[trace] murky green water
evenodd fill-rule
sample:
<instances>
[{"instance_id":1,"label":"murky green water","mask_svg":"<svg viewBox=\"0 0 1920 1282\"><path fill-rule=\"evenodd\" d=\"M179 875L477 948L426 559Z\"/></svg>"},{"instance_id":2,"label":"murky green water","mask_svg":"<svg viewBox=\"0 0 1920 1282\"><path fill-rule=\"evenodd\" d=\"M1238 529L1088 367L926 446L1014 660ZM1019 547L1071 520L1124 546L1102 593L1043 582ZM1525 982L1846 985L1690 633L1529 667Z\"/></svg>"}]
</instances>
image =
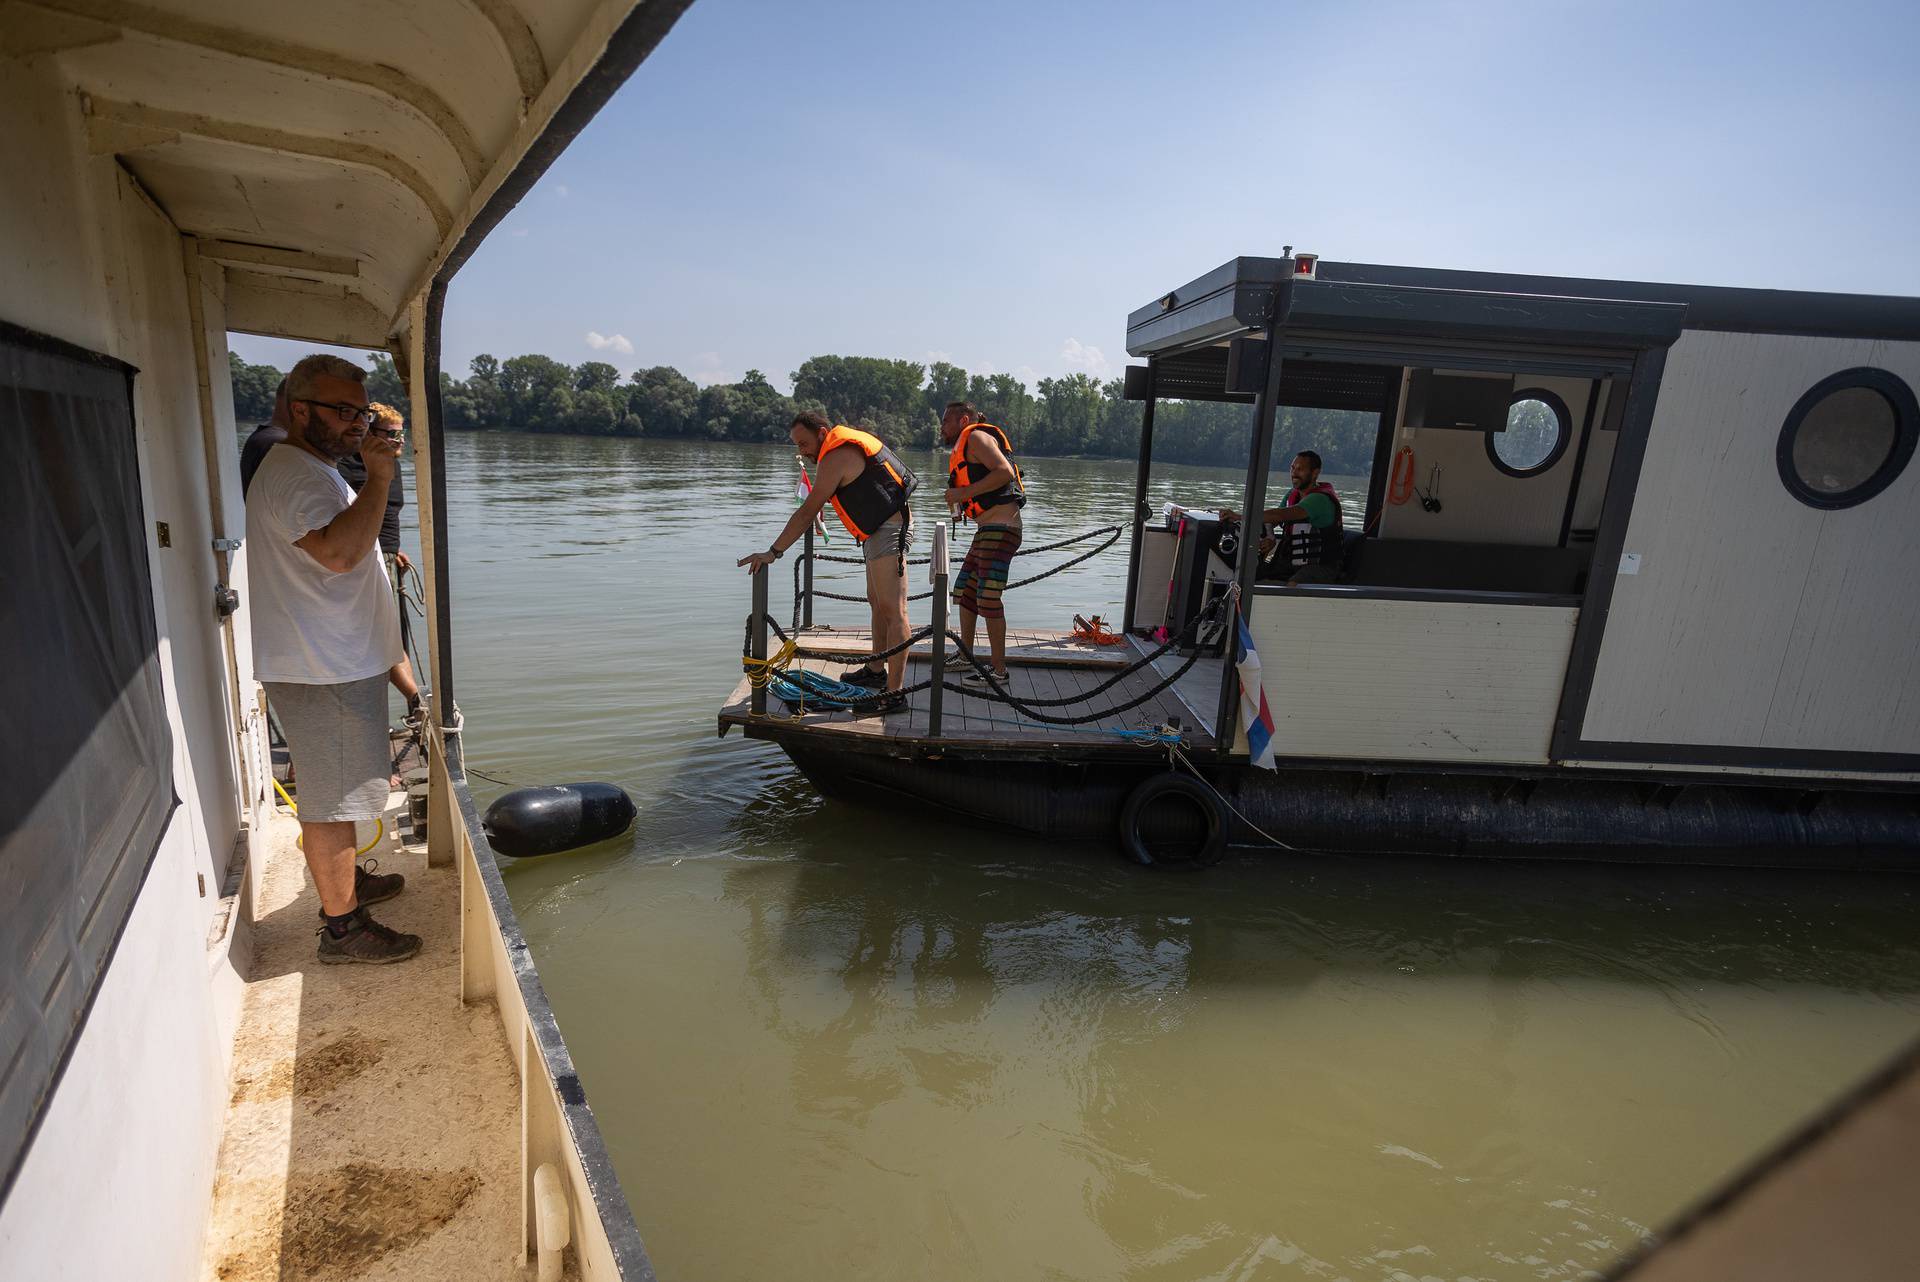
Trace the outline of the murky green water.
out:
<instances>
[{"instance_id":1,"label":"murky green water","mask_svg":"<svg viewBox=\"0 0 1920 1282\"><path fill-rule=\"evenodd\" d=\"M1907 879L1516 865L1333 861L1246 853L1194 878L1147 875L1101 847L1056 844L819 800L775 748L714 735L714 708L734 683L748 583L732 561L769 541L791 503L792 455L774 448L455 435L449 450L458 688L473 763L515 781L616 780L642 812L629 838L504 871L655 1264L665 1278L1549 1279L1586 1276L1920 1029L1917 883ZM1030 543L1122 518L1132 502L1128 464L1035 460ZM1014 624L1062 626L1075 610L1117 612L1125 559L1115 554L1009 598ZM1238 501L1233 473L1165 468L1153 500Z\"/></svg>"}]
</instances>

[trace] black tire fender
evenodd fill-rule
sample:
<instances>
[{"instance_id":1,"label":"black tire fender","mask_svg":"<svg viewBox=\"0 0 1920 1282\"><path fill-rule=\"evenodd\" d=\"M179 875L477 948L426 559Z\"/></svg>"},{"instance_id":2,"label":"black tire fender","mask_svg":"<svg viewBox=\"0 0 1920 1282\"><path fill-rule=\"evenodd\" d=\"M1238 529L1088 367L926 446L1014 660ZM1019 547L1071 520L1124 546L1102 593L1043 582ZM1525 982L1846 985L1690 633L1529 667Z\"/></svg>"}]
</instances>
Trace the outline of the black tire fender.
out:
<instances>
[{"instance_id":1,"label":"black tire fender","mask_svg":"<svg viewBox=\"0 0 1920 1282\"><path fill-rule=\"evenodd\" d=\"M1225 852L1228 834L1225 809L1215 792L1202 782L1186 774L1167 772L1149 776L1136 785L1127 796L1120 813L1118 837L1122 848L1129 858L1142 865L1175 869L1204 868L1218 862ZM1178 798L1190 802L1199 810L1206 823L1206 833L1200 845L1190 853L1176 856L1163 853L1157 857L1147 849L1142 832L1143 820L1149 806L1168 798Z\"/></svg>"}]
</instances>

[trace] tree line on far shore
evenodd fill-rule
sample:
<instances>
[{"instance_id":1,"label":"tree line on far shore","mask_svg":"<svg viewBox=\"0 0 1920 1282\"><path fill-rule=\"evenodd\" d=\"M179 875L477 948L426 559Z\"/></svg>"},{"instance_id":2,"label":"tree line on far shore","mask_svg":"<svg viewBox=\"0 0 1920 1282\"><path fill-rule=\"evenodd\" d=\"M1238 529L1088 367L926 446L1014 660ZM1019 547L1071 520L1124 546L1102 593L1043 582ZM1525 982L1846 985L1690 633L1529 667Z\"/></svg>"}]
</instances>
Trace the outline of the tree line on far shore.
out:
<instances>
[{"instance_id":1,"label":"tree line on far shore","mask_svg":"<svg viewBox=\"0 0 1920 1282\"><path fill-rule=\"evenodd\" d=\"M623 382L616 367L597 360L571 366L539 354L502 360L486 354L474 357L465 380L441 371L441 408L449 429L787 444L787 430L796 412L818 408L834 421L870 430L898 449L927 449L937 444L940 413L948 401L969 400L1009 434L1019 455L1136 458L1144 405L1122 399L1121 379L1097 380L1083 373L1040 379L1032 391L1015 376L974 374L953 365L869 357L816 356L792 374L793 395L782 394L756 369L737 382L701 387L670 365L638 370ZM1244 468L1249 448L1252 408L1241 404L1163 401L1156 410L1154 460ZM1317 449L1329 474L1364 475L1371 471L1377 419L1349 412L1286 408L1276 435L1276 467L1296 450ZM230 353L236 413L242 424L266 421L283 371L249 363ZM369 398L407 409L404 388L389 356L377 353L369 356Z\"/></svg>"}]
</instances>

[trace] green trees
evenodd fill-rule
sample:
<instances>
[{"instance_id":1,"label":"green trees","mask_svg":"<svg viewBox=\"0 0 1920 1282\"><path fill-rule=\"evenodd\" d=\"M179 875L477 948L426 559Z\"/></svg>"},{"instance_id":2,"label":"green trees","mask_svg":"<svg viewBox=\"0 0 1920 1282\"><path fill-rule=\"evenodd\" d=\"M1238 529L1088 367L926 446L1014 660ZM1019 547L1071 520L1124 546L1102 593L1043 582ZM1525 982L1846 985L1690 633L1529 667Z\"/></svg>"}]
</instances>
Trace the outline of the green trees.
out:
<instances>
[{"instance_id":1,"label":"green trees","mask_svg":"<svg viewBox=\"0 0 1920 1282\"><path fill-rule=\"evenodd\" d=\"M933 444L938 417L921 390L926 368L915 362L869 357L818 356L809 359L792 375L795 402L820 407L833 420L871 431L897 446L923 446Z\"/></svg>"},{"instance_id":2,"label":"green trees","mask_svg":"<svg viewBox=\"0 0 1920 1282\"><path fill-rule=\"evenodd\" d=\"M229 350L229 362L236 422L238 426L264 424L270 419L282 372L269 365L248 363Z\"/></svg>"},{"instance_id":3,"label":"green trees","mask_svg":"<svg viewBox=\"0 0 1920 1282\"><path fill-rule=\"evenodd\" d=\"M574 367L535 353L506 360L484 353L472 359L465 380L442 373L442 408L451 429L783 443L793 416L802 408L818 408L833 421L866 428L898 448L929 448L937 444L940 413L949 401L968 400L1008 432L1021 456L1074 455L1131 458L1137 453L1143 405L1122 400L1122 379L1099 382L1083 373L1039 380L1032 391L1013 374L973 374L952 364L834 355L810 357L792 376L794 395L782 395L760 370L749 370L740 381L701 387L670 365L637 370L623 383L615 366L596 360ZM1165 401L1156 409L1155 459L1162 462L1241 466L1250 445L1251 411L1248 405ZM1349 475L1370 473L1378 418L1352 412L1286 408L1275 436L1276 459L1307 448L1321 452L1328 472ZM237 416L242 424L266 421L281 371L230 356ZM370 355L369 397L409 410L399 378L386 354Z\"/></svg>"}]
</instances>

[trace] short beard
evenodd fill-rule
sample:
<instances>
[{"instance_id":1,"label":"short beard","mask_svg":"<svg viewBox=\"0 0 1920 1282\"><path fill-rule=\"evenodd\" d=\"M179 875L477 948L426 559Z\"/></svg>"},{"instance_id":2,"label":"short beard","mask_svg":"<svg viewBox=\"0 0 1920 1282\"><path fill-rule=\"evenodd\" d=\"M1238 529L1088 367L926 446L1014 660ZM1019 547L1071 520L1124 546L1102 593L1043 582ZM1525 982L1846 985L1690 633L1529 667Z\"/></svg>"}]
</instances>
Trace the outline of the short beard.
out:
<instances>
[{"instance_id":1,"label":"short beard","mask_svg":"<svg viewBox=\"0 0 1920 1282\"><path fill-rule=\"evenodd\" d=\"M304 439L317 451L337 462L357 454L359 446L347 443L351 429L335 429L329 434L314 420L310 418L303 432Z\"/></svg>"}]
</instances>

